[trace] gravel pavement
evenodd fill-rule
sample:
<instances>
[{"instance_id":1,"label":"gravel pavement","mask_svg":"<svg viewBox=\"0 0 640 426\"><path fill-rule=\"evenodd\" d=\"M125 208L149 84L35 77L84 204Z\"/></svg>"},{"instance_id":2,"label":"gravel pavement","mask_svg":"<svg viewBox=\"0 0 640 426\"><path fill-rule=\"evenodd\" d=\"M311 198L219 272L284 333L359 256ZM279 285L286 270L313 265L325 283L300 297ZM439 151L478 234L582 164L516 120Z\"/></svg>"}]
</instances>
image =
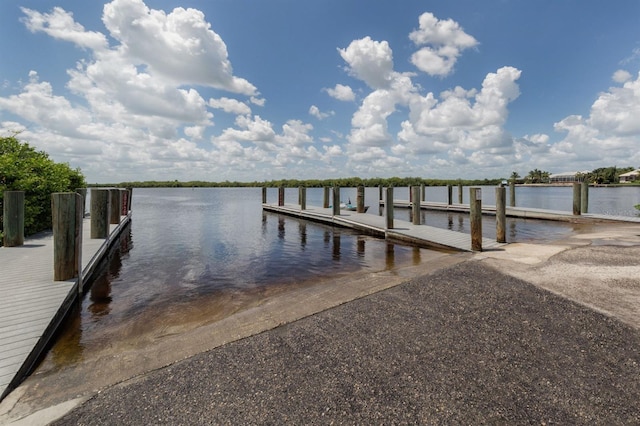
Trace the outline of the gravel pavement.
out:
<instances>
[{"instance_id":1,"label":"gravel pavement","mask_svg":"<svg viewBox=\"0 0 640 426\"><path fill-rule=\"evenodd\" d=\"M468 261L245 339L236 341L105 389L54 423L58 425L169 424L467 424L640 424L640 332L627 324L496 269L486 262Z\"/></svg>"}]
</instances>

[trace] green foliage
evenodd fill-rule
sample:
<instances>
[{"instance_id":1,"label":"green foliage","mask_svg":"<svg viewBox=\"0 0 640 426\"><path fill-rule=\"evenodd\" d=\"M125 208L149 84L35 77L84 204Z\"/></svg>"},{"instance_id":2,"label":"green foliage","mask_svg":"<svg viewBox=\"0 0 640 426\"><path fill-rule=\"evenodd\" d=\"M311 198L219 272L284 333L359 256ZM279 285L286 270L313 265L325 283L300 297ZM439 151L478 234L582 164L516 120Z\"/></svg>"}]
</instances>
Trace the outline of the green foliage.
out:
<instances>
[{"instance_id":1,"label":"green foliage","mask_svg":"<svg viewBox=\"0 0 640 426\"><path fill-rule=\"evenodd\" d=\"M37 151L26 143L22 143L14 136L0 138L0 205L5 191L10 190L25 191L25 234L30 235L43 230L51 228L51 194L55 192L68 192L85 187L84 177L79 169L71 169L67 163L55 163L45 152ZM0 220L0 232L2 229L2 220Z\"/></svg>"},{"instance_id":2,"label":"green foliage","mask_svg":"<svg viewBox=\"0 0 640 426\"><path fill-rule=\"evenodd\" d=\"M614 184L619 183L619 175L635 170L635 167L630 167L618 168L615 166L612 167L600 168L594 170L588 174L588 178L589 182L599 184Z\"/></svg>"},{"instance_id":3,"label":"green foliage","mask_svg":"<svg viewBox=\"0 0 640 426\"><path fill-rule=\"evenodd\" d=\"M525 178L526 183L548 183L550 174L550 172L538 170L537 168L533 170L529 172L529 173Z\"/></svg>"}]
</instances>

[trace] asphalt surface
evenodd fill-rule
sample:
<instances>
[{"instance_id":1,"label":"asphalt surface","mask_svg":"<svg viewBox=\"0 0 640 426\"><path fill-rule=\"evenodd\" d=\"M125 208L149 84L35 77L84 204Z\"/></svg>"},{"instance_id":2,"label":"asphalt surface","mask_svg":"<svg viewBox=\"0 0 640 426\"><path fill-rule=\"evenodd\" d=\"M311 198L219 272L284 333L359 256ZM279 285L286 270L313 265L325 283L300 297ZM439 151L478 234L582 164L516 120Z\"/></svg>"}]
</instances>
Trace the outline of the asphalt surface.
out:
<instances>
[{"instance_id":1,"label":"asphalt surface","mask_svg":"<svg viewBox=\"0 0 640 426\"><path fill-rule=\"evenodd\" d=\"M622 322L506 274L480 261L468 261L245 339L239 340L108 388L52 424L61 425L228 424L640 424L640 331Z\"/></svg>"}]
</instances>

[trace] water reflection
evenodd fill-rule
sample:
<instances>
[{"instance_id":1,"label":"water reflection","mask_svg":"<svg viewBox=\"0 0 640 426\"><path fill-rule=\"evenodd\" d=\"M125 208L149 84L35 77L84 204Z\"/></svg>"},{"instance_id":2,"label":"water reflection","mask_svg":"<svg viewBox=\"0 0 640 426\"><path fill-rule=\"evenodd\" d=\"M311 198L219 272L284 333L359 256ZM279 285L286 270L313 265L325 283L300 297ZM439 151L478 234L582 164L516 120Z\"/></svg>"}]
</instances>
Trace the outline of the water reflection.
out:
<instances>
[{"instance_id":1,"label":"water reflection","mask_svg":"<svg viewBox=\"0 0 640 426\"><path fill-rule=\"evenodd\" d=\"M125 229L116 243L112 246L107 255L97 266L93 276L89 278L88 282L91 286L86 295L71 311L58 333L57 341L45 358L43 364L51 366L62 366L83 360L87 337L91 335L93 327L110 314L113 299L111 295L112 289L111 282L118 279L123 265L123 261L132 248L131 226L129 224Z\"/></svg>"},{"instance_id":2,"label":"water reflection","mask_svg":"<svg viewBox=\"0 0 640 426\"><path fill-rule=\"evenodd\" d=\"M391 243L387 242L385 246L386 246L385 255L385 264L387 269L393 269L395 264L395 245Z\"/></svg>"}]
</instances>

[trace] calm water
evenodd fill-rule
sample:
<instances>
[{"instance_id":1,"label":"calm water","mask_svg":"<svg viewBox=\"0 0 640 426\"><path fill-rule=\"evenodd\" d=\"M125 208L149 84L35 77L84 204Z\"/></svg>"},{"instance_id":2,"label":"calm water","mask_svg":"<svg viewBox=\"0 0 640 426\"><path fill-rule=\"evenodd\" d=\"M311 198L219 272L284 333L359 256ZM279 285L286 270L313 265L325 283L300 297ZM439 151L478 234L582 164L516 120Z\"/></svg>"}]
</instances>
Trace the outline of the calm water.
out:
<instances>
[{"instance_id":1,"label":"calm water","mask_svg":"<svg viewBox=\"0 0 640 426\"><path fill-rule=\"evenodd\" d=\"M440 253L405 245L390 244L383 240L359 235L352 231L265 212L261 208L262 195L260 188L192 189L135 189L133 195L133 218L130 231L121 241L77 310L68 321L56 344L41 365L40 371L54 369L82 359L90 358L92 353L123 344L137 345L173 333L219 319L255 305L263 299L291 288L348 274L381 271L422 262ZM313 191L309 191L309 204L322 204L322 191L318 190L320 201L315 200ZM286 194L292 202L298 198L296 190Z\"/></svg>"},{"instance_id":2,"label":"calm water","mask_svg":"<svg viewBox=\"0 0 640 426\"><path fill-rule=\"evenodd\" d=\"M255 305L262 299L294 287L346 274L374 272L428 261L440 253L359 235L351 231L261 211L261 188L177 188L172 189L135 189L133 197L133 220L130 228L102 267L102 271L76 311L68 320L57 342L39 368L44 371L56 369L90 356L95 352L124 345L136 345L219 319ZM578 225L545 221L507 219L507 238L509 242L557 240L578 231ZM590 193L590 212L635 215L633 204L640 203L640 188L593 188ZM518 187L517 205L571 211L572 188L526 188ZM423 224L469 233L468 215L423 211ZM377 188L367 188L365 202L370 208L367 214L380 214ZM426 188L428 201L446 202L446 188ZM307 205L322 205L323 189L314 188L307 191ZM485 237L495 238L495 218L487 217L482 221ZM482 196L484 204L495 204L494 187L484 187ZM340 199L356 202L356 189L343 188ZM297 203L298 189L286 189L286 203ZM408 188L395 188L395 199L408 199ZM395 213L397 219L409 220L410 209L397 209ZM278 190L269 188L268 202L276 202ZM457 187L454 187L454 201L457 201ZM468 191L466 187L463 193L467 203Z\"/></svg>"}]
</instances>

